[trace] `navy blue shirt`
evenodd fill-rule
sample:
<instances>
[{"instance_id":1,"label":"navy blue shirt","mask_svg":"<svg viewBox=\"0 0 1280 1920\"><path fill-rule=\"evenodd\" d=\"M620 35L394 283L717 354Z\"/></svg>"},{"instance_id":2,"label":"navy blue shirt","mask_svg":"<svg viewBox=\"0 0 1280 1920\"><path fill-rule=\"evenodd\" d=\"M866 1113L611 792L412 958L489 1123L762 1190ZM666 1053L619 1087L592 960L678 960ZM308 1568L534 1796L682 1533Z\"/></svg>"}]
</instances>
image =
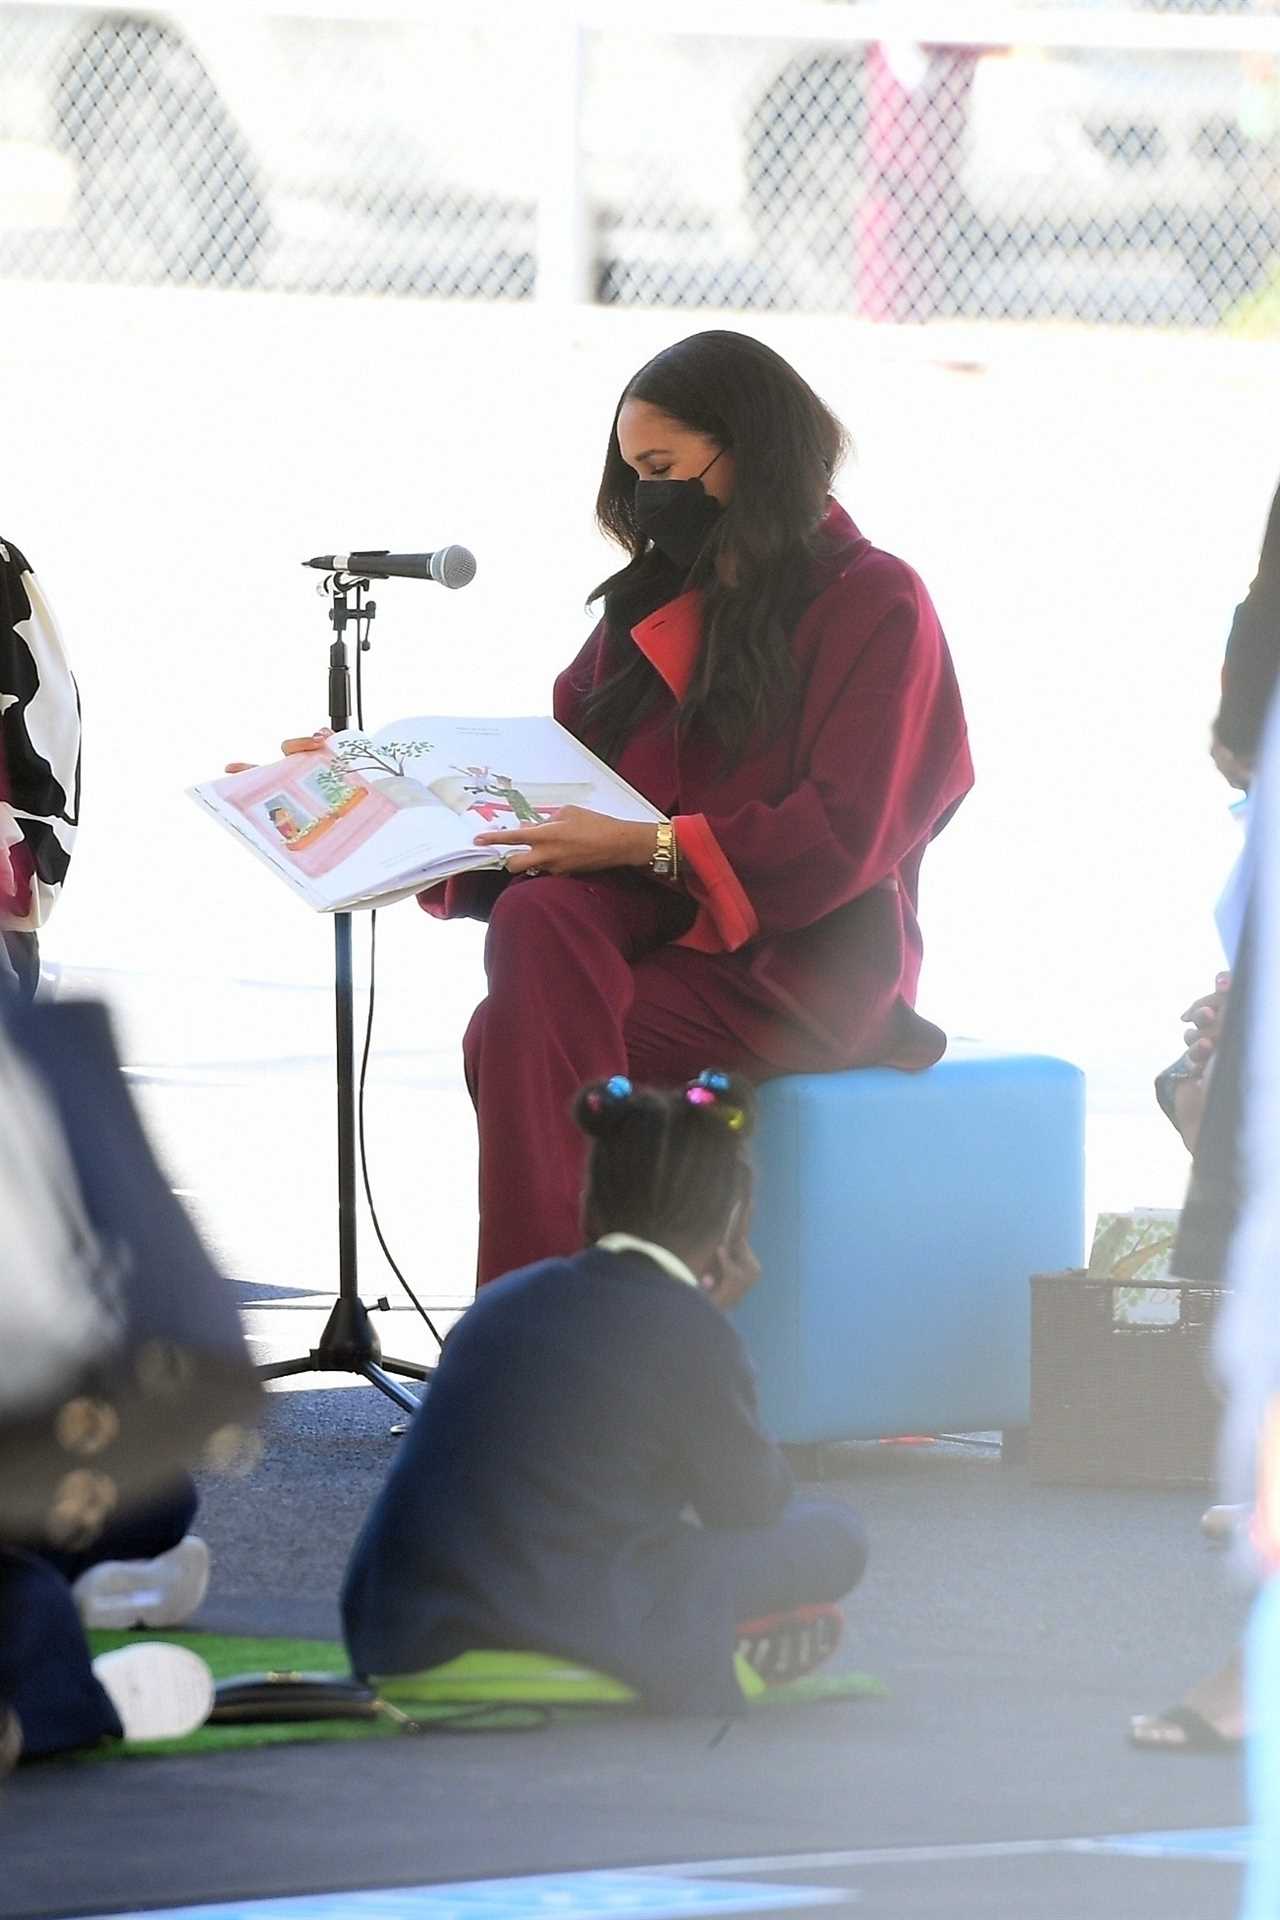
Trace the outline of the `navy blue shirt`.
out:
<instances>
[{"instance_id":1,"label":"navy blue shirt","mask_svg":"<svg viewBox=\"0 0 1280 1920\"><path fill-rule=\"evenodd\" d=\"M733 1666L734 1600L718 1564L713 1530L763 1527L779 1518L792 1485L784 1457L758 1425L754 1376L737 1332L700 1291L674 1278L643 1253L593 1250L542 1262L485 1287L450 1335L435 1378L354 1549L342 1596L345 1634L355 1670L382 1675L420 1671L478 1647L540 1651L596 1667L628 1683L657 1711L723 1714L743 1706Z\"/></svg>"}]
</instances>

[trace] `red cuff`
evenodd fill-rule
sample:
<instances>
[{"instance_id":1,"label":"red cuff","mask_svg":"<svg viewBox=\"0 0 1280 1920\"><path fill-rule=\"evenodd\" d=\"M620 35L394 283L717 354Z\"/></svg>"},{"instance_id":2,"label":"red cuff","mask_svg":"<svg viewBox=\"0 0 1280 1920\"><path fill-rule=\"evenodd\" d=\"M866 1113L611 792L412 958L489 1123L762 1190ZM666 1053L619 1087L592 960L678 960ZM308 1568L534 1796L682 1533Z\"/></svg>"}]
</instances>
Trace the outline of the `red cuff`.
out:
<instances>
[{"instance_id":1,"label":"red cuff","mask_svg":"<svg viewBox=\"0 0 1280 1920\"><path fill-rule=\"evenodd\" d=\"M677 816L674 821L680 863L688 868L697 885L692 889L702 908L694 925L678 943L704 951L735 951L755 936L759 929L758 919L747 895L703 814Z\"/></svg>"}]
</instances>

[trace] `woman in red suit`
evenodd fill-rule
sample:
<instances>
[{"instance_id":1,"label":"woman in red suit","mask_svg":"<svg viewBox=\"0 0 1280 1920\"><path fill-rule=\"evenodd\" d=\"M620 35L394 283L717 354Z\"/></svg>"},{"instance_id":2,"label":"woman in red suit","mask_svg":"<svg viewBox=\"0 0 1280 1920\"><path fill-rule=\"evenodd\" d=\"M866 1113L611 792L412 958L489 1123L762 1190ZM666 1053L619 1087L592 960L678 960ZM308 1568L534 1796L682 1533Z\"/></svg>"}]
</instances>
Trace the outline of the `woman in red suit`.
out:
<instances>
[{"instance_id":1,"label":"woman in red suit","mask_svg":"<svg viewBox=\"0 0 1280 1920\"><path fill-rule=\"evenodd\" d=\"M487 917L487 993L465 1035L466 1074L480 1123L480 1281L578 1246L583 1147L570 1112L579 1086L624 1071L642 1083L679 1084L709 1059L758 1081L783 1073L882 1064L919 1070L941 1057L945 1036L913 1011L921 948L915 905L921 857L973 781L964 718L946 643L924 585L905 563L873 547L828 492L846 444L840 424L796 372L766 345L741 334L710 330L668 347L629 380L614 415L597 505L599 522L628 558L594 594L604 616L555 687L554 714L672 820L669 832L568 807L553 823L479 835L480 843L513 846L505 876L469 875L419 896L428 913Z\"/></svg>"},{"instance_id":2,"label":"woman in red suit","mask_svg":"<svg viewBox=\"0 0 1280 1920\"><path fill-rule=\"evenodd\" d=\"M611 428L596 514L627 560L594 594L603 617L554 690L555 716L672 820L661 829L567 807L553 823L478 835L479 843L513 848L505 872L465 875L419 896L429 914L487 918L487 992L464 1037L465 1065L480 1130L480 1281L577 1248L584 1148L570 1111L579 1086L624 1072L642 1084L679 1085L709 1061L750 1078L878 1064L924 1069L943 1054L945 1036L913 1010L922 949L915 908L921 857L973 782L964 718L947 645L924 584L904 562L874 548L829 493L846 444L842 426L796 372L766 345L736 332L704 331L660 352L626 384Z\"/></svg>"}]
</instances>

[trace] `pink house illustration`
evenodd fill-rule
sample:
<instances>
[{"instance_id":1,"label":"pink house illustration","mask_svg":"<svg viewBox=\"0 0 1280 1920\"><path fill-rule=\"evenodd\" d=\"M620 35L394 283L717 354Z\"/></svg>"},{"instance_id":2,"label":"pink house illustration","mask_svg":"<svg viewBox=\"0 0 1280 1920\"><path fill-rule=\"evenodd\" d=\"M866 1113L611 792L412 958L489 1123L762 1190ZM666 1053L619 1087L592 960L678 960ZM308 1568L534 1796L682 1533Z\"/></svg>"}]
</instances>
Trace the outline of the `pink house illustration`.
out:
<instances>
[{"instance_id":1,"label":"pink house illustration","mask_svg":"<svg viewBox=\"0 0 1280 1920\"><path fill-rule=\"evenodd\" d=\"M287 762L235 777L234 791L224 789L224 796L277 853L283 850L302 872L312 878L328 873L375 834L384 821L394 816L398 809L362 775L323 751L291 756Z\"/></svg>"}]
</instances>

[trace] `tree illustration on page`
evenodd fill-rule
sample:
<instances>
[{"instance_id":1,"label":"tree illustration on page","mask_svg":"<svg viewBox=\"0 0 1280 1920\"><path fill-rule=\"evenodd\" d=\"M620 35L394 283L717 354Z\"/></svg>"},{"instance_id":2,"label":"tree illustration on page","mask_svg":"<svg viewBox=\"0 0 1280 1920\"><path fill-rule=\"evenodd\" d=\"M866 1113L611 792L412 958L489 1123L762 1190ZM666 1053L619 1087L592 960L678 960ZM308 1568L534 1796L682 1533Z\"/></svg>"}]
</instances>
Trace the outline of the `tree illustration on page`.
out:
<instances>
[{"instance_id":1,"label":"tree illustration on page","mask_svg":"<svg viewBox=\"0 0 1280 1920\"><path fill-rule=\"evenodd\" d=\"M407 777L406 768L409 761L434 752L432 743L419 739L374 743L370 738L358 737L332 746L331 752L346 765L356 771L376 771L402 778Z\"/></svg>"},{"instance_id":2,"label":"tree illustration on page","mask_svg":"<svg viewBox=\"0 0 1280 1920\"><path fill-rule=\"evenodd\" d=\"M356 790L345 777L340 766L329 765L319 770L315 776L314 785L331 809L341 808Z\"/></svg>"}]
</instances>

